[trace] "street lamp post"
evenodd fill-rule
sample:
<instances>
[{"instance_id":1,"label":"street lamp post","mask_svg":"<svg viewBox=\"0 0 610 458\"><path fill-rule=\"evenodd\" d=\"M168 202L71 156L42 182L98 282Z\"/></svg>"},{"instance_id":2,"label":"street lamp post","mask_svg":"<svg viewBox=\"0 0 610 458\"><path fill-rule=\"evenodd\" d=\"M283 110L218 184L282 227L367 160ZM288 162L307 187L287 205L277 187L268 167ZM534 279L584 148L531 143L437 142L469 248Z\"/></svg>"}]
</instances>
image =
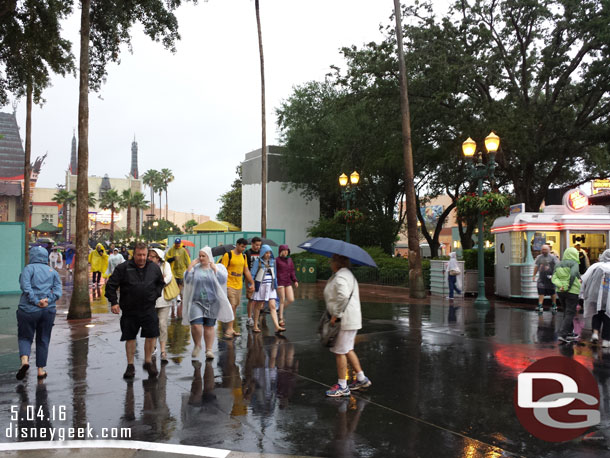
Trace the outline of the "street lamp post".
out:
<instances>
[{"instance_id":1,"label":"street lamp post","mask_svg":"<svg viewBox=\"0 0 610 458\"><path fill-rule=\"evenodd\" d=\"M483 153L476 151L477 147L476 142L469 137L462 145L462 150L465 157L472 160L469 164L469 168L472 178L478 181L477 186L477 194L480 199L483 194L483 180L488 177L493 180L496 165L495 160L495 156L500 144L500 139L493 131L484 139L485 147L489 155L489 160L487 164L482 163ZM483 217L480 211L478 213L478 247L477 251L478 257L478 294L474 305L488 305L489 303L485 295L484 264L484 245L483 222ZM476 163L474 163L475 154L477 157Z\"/></svg>"},{"instance_id":2,"label":"street lamp post","mask_svg":"<svg viewBox=\"0 0 610 458\"><path fill-rule=\"evenodd\" d=\"M339 177L339 183L342 189L342 197L346 204L346 209L349 213L350 208L350 204L351 200L355 198L355 191L354 187L358 185L360 178L359 174L355 170L348 178L343 172ZM346 242L350 244L350 235L349 222L346 218Z\"/></svg>"}]
</instances>

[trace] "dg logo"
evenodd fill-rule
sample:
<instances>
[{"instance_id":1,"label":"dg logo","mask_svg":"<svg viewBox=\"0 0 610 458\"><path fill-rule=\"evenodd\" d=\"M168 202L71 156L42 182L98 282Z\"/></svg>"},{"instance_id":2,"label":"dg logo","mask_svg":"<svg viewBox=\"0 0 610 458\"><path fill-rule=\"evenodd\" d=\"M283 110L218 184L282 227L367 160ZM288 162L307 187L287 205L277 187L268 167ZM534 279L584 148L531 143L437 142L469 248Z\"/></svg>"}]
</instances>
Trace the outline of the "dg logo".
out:
<instances>
[{"instance_id":1,"label":"dg logo","mask_svg":"<svg viewBox=\"0 0 610 458\"><path fill-rule=\"evenodd\" d=\"M514 394L514 404L517 417L524 428L537 438L551 442L569 441L584 434L587 429L600 423L599 401L600 397L597 383L591 372L581 364L567 357L553 356L536 361L518 376L517 385Z\"/></svg>"}]
</instances>

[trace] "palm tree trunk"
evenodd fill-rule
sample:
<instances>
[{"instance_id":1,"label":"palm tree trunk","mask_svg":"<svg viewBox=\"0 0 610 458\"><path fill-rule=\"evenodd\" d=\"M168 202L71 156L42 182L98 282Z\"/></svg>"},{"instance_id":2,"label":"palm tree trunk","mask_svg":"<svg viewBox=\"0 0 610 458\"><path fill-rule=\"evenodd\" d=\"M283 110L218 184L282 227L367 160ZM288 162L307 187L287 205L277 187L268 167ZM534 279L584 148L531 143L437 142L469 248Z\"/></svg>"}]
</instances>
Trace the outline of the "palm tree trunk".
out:
<instances>
[{"instance_id":1,"label":"palm tree trunk","mask_svg":"<svg viewBox=\"0 0 610 458\"><path fill-rule=\"evenodd\" d=\"M140 230L141 222L140 218L142 210L143 209L137 208L136 209L136 226L135 231L136 237L140 235Z\"/></svg>"},{"instance_id":2,"label":"palm tree trunk","mask_svg":"<svg viewBox=\"0 0 610 458\"><path fill-rule=\"evenodd\" d=\"M261 91L262 137L261 160L261 237L266 238L267 220L267 158L266 135L266 121L265 98L264 58L263 49L261 25L260 21L259 0L255 0L255 5L258 35L261 78Z\"/></svg>"},{"instance_id":3,"label":"palm tree trunk","mask_svg":"<svg viewBox=\"0 0 610 458\"><path fill-rule=\"evenodd\" d=\"M404 54L400 0L394 0L398 52L401 101L401 111L403 146L403 152L405 167L405 194L407 210L408 253L409 263L409 293L411 298L423 298L427 296L424 286L421 257L417 227L416 201L415 192L410 117L405 59Z\"/></svg>"},{"instance_id":4,"label":"palm tree trunk","mask_svg":"<svg viewBox=\"0 0 610 458\"><path fill-rule=\"evenodd\" d=\"M128 205L127 208L127 235L128 239L130 237L131 227L131 223L132 209L131 205Z\"/></svg>"},{"instance_id":5,"label":"palm tree trunk","mask_svg":"<svg viewBox=\"0 0 610 458\"><path fill-rule=\"evenodd\" d=\"M73 291L68 315L68 319L82 319L91 317L91 312L88 285L88 205L89 201L88 182L88 126L89 116L88 99L89 65L90 13L91 0L81 0L80 57L79 90L78 129L78 166L77 170L76 245Z\"/></svg>"},{"instance_id":6,"label":"palm tree trunk","mask_svg":"<svg viewBox=\"0 0 610 458\"><path fill-rule=\"evenodd\" d=\"M114 242L114 207L113 206L110 210L111 212L111 228L110 226L111 232L111 242Z\"/></svg>"},{"instance_id":7,"label":"palm tree trunk","mask_svg":"<svg viewBox=\"0 0 610 458\"><path fill-rule=\"evenodd\" d=\"M31 172L32 168L31 163L31 127L32 105L32 84L29 82L26 89L26 130L25 147L24 170L24 192L22 201L23 209L23 218L25 229L25 264L27 265L29 261L29 252L30 230L31 225L30 216L30 204Z\"/></svg>"},{"instance_id":8,"label":"palm tree trunk","mask_svg":"<svg viewBox=\"0 0 610 458\"><path fill-rule=\"evenodd\" d=\"M166 217L166 221L168 221L168 193L167 188L165 189L166 201L165 209Z\"/></svg>"},{"instance_id":9,"label":"palm tree trunk","mask_svg":"<svg viewBox=\"0 0 610 458\"><path fill-rule=\"evenodd\" d=\"M162 218L162 190L160 190L159 193L159 215L158 219L161 220Z\"/></svg>"}]
</instances>

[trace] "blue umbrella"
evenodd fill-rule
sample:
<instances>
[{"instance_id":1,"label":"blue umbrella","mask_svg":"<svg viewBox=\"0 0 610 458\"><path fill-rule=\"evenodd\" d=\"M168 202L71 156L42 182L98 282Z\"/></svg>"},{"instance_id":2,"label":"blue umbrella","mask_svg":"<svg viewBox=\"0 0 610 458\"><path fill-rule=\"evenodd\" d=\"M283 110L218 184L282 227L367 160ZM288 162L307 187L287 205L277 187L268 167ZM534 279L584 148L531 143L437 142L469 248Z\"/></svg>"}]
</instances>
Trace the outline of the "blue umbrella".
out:
<instances>
[{"instance_id":1,"label":"blue umbrella","mask_svg":"<svg viewBox=\"0 0 610 458\"><path fill-rule=\"evenodd\" d=\"M377 267L377 265L368 253L359 246L342 241L329 238L317 237L309 240L299 245L298 247L312 253L322 255L331 258L334 253L349 258L353 264Z\"/></svg>"}]
</instances>

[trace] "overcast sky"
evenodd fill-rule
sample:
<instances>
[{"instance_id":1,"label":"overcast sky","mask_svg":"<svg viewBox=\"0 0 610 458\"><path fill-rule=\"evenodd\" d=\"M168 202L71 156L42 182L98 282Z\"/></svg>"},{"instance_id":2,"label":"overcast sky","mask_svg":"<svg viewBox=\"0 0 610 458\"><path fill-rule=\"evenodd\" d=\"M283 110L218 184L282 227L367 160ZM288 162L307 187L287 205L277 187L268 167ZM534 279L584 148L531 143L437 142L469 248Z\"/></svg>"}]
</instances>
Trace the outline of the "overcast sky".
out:
<instances>
[{"instance_id":1,"label":"overcast sky","mask_svg":"<svg viewBox=\"0 0 610 458\"><path fill-rule=\"evenodd\" d=\"M228 190L235 177L235 169L246 153L260 147L260 70L254 2L250 0L210 0L196 5L184 5L177 13L182 39L177 45L177 53L173 54L145 37L138 26L133 32L133 54L123 51L120 64L108 67L108 80L99 94L90 94L89 175L121 177L129 173L131 143L135 134L139 148L139 171L141 175L148 169L171 168L176 179L169 187L170 209L205 214L214 218L219 208L217 198ZM322 79L332 64L343 65L338 48L383 39L378 26L390 24L393 0L261 0L261 16L266 74L267 122L267 144L277 144L275 108L292 93L292 88L307 81ZM72 134L77 125L78 85L76 78L55 77L51 88L45 92L46 104L33 110L33 157L49 152L39 180L39 186L52 187L65 181L65 171L69 163ZM73 54L78 57L79 10L65 25L65 36L73 41ZM21 101L17 112L23 141L25 134L25 102Z\"/></svg>"}]
</instances>

